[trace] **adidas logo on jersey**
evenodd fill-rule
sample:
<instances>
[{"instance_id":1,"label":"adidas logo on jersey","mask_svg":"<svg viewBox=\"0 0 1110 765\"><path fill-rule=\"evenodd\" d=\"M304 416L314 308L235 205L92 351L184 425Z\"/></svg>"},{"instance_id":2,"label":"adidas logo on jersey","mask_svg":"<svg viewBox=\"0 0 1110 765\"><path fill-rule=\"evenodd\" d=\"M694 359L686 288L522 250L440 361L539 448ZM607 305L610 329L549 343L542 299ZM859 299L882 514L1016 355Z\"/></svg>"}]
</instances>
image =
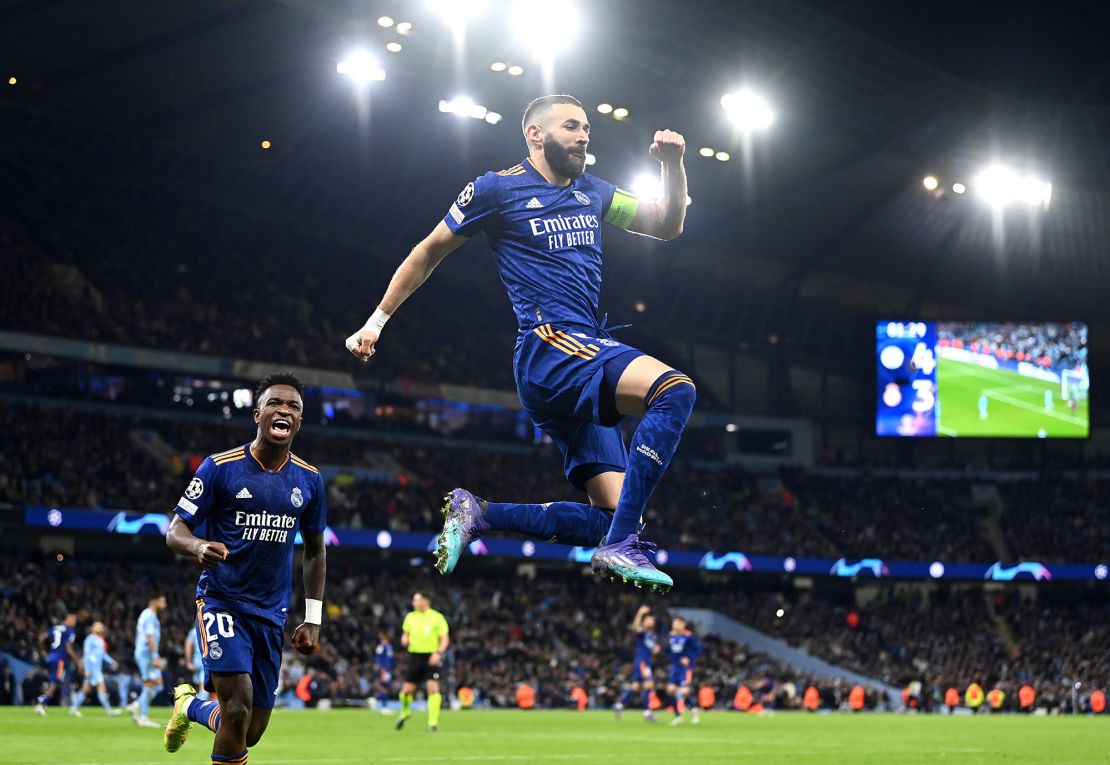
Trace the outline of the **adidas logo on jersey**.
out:
<instances>
[{"instance_id":1,"label":"adidas logo on jersey","mask_svg":"<svg viewBox=\"0 0 1110 765\"><path fill-rule=\"evenodd\" d=\"M526 205L526 209L539 209L545 207L536 197L532 197Z\"/></svg>"},{"instance_id":2,"label":"adidas logo on jersey","mask_svg":"<svg viewBox=\"0 0 1110 765\"><path fill-rule=\"evenodd\" d=\"M253 498L252 494L249 491L245 486L236 494L235 498L240 499L249 499Z\"/></svg>"}]
</instances>

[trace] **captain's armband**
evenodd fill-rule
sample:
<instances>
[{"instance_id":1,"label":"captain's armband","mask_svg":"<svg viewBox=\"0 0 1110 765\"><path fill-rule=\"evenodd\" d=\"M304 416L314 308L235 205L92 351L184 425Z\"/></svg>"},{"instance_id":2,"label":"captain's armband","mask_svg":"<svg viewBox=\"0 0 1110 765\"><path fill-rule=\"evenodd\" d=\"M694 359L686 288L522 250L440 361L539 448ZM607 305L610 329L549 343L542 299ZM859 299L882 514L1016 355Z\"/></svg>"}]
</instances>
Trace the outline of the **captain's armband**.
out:
<instances>
[{"instance_id":1,"label":"captain's armband","mask_svg":"<svg viewBox=\"0 0 1110 765\"><path fill-rule=\"evenodd\" d=\"M628 229L634 218L640 202L637 197L619 188L616 188L608 211L604 217L605 221L621 229Z\"/></svg>"}]
</instances>

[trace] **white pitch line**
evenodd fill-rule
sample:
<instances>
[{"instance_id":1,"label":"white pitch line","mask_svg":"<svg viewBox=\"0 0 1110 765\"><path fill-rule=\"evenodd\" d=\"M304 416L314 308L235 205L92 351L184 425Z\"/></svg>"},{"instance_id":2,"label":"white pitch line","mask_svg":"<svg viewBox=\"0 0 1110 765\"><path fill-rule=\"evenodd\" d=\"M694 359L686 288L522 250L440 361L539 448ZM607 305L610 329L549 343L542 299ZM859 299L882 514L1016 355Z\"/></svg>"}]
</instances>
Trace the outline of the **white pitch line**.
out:
<instances>
[{"instance_id":1,"label":"white pitch line","mask_svg":"<svg viewBox=\"0 0 1110 765\"><path fill-rule=\"evenodd\" d=\"M1043 409L1003 394L992 392L989 390L984 390L983 394L990 398L995 399L1016 407L1024 409L1045 416L1054 418L1073 425L1088 425L1087 421L1082 419L1058 413L1054 411L1047 411Z\"/></svg>"}]
</instances>

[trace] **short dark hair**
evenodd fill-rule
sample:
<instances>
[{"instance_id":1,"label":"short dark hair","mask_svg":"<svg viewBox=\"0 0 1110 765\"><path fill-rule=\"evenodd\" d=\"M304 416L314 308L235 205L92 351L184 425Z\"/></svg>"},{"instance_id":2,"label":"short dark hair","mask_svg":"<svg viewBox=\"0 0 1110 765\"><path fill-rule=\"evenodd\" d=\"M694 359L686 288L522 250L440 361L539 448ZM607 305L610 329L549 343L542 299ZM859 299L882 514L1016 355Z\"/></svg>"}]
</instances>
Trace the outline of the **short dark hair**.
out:
<instances>
[{"instance_id":1,"label":"short dark hair","mask_svg":"<svg viewBox=\"0 0 1110 765\"><path fill-rule=\"evenodd\" d=\"M559 104L572 104L582 108L582 104L575 98L567 94L557 94L538 97L530 102L525 109L522 120L522 130L526 130L527 126L533 121L538 113L549 108L554 105Z\"/></svg>"},{"instance_id":2,"label":"short dark hair","mask_svg":"<svg viewBox=\"0 0 1110 765\"><path fill-rule=\"evenodd\" d=\"M266 390L276 385L286 385L294 388L303 399L305 387L298 377L292 373L287 371L276 371L260 381L254 392L254 401L256 405Z\"/></svg>"}]
</instances>

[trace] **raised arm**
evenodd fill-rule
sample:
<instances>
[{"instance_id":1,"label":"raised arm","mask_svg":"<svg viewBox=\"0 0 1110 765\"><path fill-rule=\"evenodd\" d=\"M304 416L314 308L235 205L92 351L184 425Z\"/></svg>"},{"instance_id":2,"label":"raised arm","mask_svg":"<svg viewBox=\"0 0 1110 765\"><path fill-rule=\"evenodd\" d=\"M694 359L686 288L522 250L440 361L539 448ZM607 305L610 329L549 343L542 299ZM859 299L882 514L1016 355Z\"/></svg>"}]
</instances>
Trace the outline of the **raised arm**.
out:
<instances>
[{"instance_id":1,"label":"raised arm","mask_svg":"<svg viewBox=\"0 0 1110 765\"><path fill-rule=\"evenodd\" d=\"M650 607L646 605L642 605L638 610L635 615L630 626L630 630L637 633L644 631L644 620L650 612Z\"/></svg>"},{"instance_id":2,"label":"raised arm","mask_svg":"<svg viewBox=\"0 0 1110 765\"><path fill-rule=\"evenodd\" d=\"M375 345L386 322L405 300L421 286L445 257L466 241L466 237L453 233L444 221L440 221L430 234L417 244L396 270L382 299L365 325L347 340L347 348L360 360L367 361L375 352Z\"/></svg>"},{"instance_id":3,"label":"raised arm","mask_svg":"<svg viewBox=\"0 0 1110 765\"><path fill-rule=\"evenodd\" d=\"M649 154L661 164L661 198L657 201L640 201L632 220L627 230L662 240L671 240L682 234L687 205L687 180L683 160L685 147L684 136L668 129L656 132Z\"/></svg>"}]
</instances>

